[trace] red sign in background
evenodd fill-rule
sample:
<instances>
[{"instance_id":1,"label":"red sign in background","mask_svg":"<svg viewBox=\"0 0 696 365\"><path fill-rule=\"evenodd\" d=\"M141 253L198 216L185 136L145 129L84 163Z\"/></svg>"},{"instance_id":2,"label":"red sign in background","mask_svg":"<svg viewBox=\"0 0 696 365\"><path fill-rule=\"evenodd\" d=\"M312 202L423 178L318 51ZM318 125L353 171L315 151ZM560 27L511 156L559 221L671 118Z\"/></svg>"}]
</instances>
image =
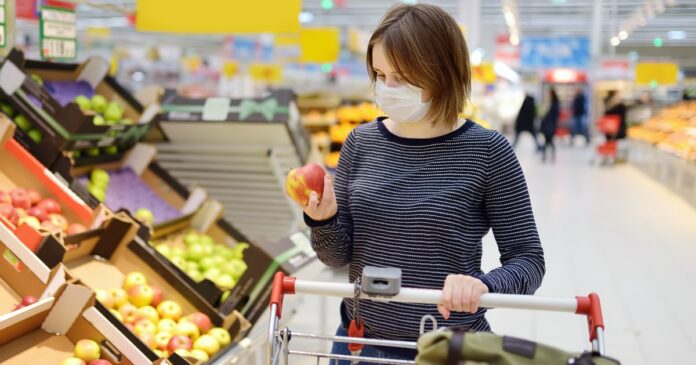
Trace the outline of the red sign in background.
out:
<instances>
[{"instance_id":1,"label":"red sign in background","mask_svg":"<svg viewBox=\"0 0 696 365\"><path fill-rule=\"evenodd\" d=\"M57 7L75 10L76 4L62 1L54 0L16 0L16 17L19 19L25 19L34 20L38 19L38 9L40 5Z\"/></svg>"}]
</instances>

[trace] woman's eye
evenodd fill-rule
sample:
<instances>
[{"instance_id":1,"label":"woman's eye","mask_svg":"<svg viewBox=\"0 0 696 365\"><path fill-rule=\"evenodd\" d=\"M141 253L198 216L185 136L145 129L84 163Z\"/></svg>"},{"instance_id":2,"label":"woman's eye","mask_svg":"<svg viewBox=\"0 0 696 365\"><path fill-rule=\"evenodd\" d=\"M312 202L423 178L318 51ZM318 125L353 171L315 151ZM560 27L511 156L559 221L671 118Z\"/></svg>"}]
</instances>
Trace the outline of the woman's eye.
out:
<instances>
[{"instance_id":1,"label":"woman's eye","mask_svg":"<svg viewBox=\"0 0 696 365\"><path fill-rule=\"evenodd\" d=\"M384 81L385 79L385 75L381 74L377 74L376 77L380 80Z\"/></svg>"}]
</instances>

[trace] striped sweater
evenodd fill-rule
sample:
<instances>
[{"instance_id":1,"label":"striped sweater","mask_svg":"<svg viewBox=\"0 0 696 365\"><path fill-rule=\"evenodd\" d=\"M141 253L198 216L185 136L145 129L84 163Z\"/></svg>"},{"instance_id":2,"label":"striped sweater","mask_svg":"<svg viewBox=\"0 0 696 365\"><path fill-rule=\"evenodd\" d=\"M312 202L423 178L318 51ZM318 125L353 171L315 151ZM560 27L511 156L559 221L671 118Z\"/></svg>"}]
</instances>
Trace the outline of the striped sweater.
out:
<instances>
[{"instance_id":1,"label":"striped sweater","mask_svg":"<svg viewBox=\"0 0 696 365\"><path fill-rule=\"evenodd\" d=\"M320 260L329 266L338 267L350 264L349 276L351 283L360 275L364 266L393 267L402 269L402 287L441 289L448 274L462 274L477 277L496 293L533 294L540 285L545 271L543 253L534 219L524 175L512 148L504 136L468 121L458 129L441 137L425 139L412 139L396 136L385 127L381 119L361 126L351 132L343 146L335 180L335 189L338 206L338 215L325 221L315 221L305 215L305 221L312 228L311 243ZM367 337L404 340L417 340L420 318L427 314L435 315L440 326L464 326L472 330L490 330L482 308L475 314L453 313L448 321L438 314L436 306L399 303L384 303L360 300L360 311ZM486 273L481 270L482 238L492 228L500 253L501 267ZM345 299L342 306L343 324L351 318L352 299Z\"/></svg>"}]
</instances>

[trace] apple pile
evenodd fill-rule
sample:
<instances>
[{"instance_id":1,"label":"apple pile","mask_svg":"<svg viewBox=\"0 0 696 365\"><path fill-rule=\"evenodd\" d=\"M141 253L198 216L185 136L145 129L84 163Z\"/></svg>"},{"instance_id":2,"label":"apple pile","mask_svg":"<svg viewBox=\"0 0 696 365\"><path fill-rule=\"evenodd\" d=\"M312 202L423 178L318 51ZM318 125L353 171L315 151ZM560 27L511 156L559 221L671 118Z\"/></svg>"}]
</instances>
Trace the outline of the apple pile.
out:
<instances>
[{"instance_id":1,"label":"apple pile","mask_svg":"<svg viewBox=\"0 0 696 365\"><path fill-rule=\"evenodd\" d=\"M41 144L43 137L42 132L35 128L26 116L20 113L16 113L13 107L7 103L1 102L0 105L0 110L8 117L13 119L18 128L22 130L37 144Z\"/></svg>"},{"instance_id":2,"label":"apple pile","mask_svg":"<svg viewBox=\"0 0 696 365\"><path fill-rule=\"evenodd\" d=\"M56 200L49 198L42 198L40 194L34 190L17 188L8 192L4 191L0 191L0 215L7 219L13 226L18 226L25 223L36 229L42 228L53 233L61 232L70 235L76 234L86 231L86 227L78 223L73 223L69 224L66 218L62 214L62 209Z\"/></svg>"},{"instance_id":3,"label":"apple pile","mask_svg":"<svg viewBox=\"0 0 696 365\"><path fill-rule=\"evenodd\" d=\"M171 235L162 240L151 243L157 251L168 259L176 266L186 273L190 278L197 282L207 279L211 281L223 290L231 290L247 268L243 254L244 250L250 246L246 243L238 243L233 247L215 241L211 236L194 231L190 231L184 234Z\"/></svg>"},{"instance_id":4,"label":"apple pile","mask_svg":"<svg viewBox=\"0 0 696 365\"><path fill-rule=\"evenodd\" d=\"M113 365L110 361L104 359L100 359L101 355L101 348L97 342L89 339L82 339L77 342L74 349L73 357L67 358L62 361L59 365Z\"/></svg>"},{"instance_id":5,"label":"apple pile","mask_svg":"<svg viewBox=\"0 0 696 365\"><path fill-rule=\"evenodd\" d=\"M106 192L110 181L110 176L108 172L102 169L96 168L91 172L89 181L87 185L88 191L101 202L105 201L106 196Z\"/></svg>"},{"instance_id":6,"label":"apple pile","mask_svg":"<svg viewBox=\"0 0 696 365\"><path fill-rule=\"evenodd\" d=\"M96 297L113 315L159 356L163 358L174 352L185 357L191 357L201 361L206 361L213 355L231 342L230 334L224 328L214 327L212 322L208 316L200 312L196 312L184 315L182 308L179 304L171 300L164 300L162 289L147 284L147 278L140 272L131 272L126 275L122 287L108 290L100 289L95 291Z\"/></svg>"},{"instance_id":7,"label":"apple pile","mask_svg":"<svg viewBox=\"0 0 696 365\"><path fill-rule=\"evenodd\" d=\"M313 191L317 193L319 199L321 199L324 187L324 180L325 172L322 167L315 163L309 163L303 167L295 169L289 172L286 178L286 190L288 195L296 202L304 207L308 206L311 192Z\"/></svg>"},{"instance_id":8,"label":"apple pile","mask_svg":"<svg viewBox=\"0 0 696 365\"><path fill-rule=\"evenodd\" d=\"M92 121L94 125L98 126L125 125L130 125L134 124L133 120L127 118L123 118L124 114L124 109L121 105L114 101L108 102L104 96L96 94L91 99L84 95L77 95L74 100L81 110L87 112L94 112L94 116Z\"/></svg>"}]
</instances>

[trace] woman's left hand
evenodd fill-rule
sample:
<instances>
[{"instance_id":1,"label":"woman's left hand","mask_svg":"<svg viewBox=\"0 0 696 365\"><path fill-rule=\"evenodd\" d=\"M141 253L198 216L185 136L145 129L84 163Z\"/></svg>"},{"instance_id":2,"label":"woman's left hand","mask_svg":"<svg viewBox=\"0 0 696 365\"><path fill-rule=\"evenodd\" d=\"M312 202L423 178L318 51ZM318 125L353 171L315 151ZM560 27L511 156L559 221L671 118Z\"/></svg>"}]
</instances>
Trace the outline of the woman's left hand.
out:
<instances>
[{"instance_id":1,"label":"woman's left hand","mask_svg":"<svg viewBox=\"0 0 696 365\"><path fill-rule=\"evenodd\" d=\"M489 292L488 288L480 279L473 277L464 275L450 274L446 278L442 292L442 297L441 302L438 306L438 311L445 319L449 319L451 311L460 312L476 313L479 307L479 303L481 295Z\"/></svg>"}]
</instances>

